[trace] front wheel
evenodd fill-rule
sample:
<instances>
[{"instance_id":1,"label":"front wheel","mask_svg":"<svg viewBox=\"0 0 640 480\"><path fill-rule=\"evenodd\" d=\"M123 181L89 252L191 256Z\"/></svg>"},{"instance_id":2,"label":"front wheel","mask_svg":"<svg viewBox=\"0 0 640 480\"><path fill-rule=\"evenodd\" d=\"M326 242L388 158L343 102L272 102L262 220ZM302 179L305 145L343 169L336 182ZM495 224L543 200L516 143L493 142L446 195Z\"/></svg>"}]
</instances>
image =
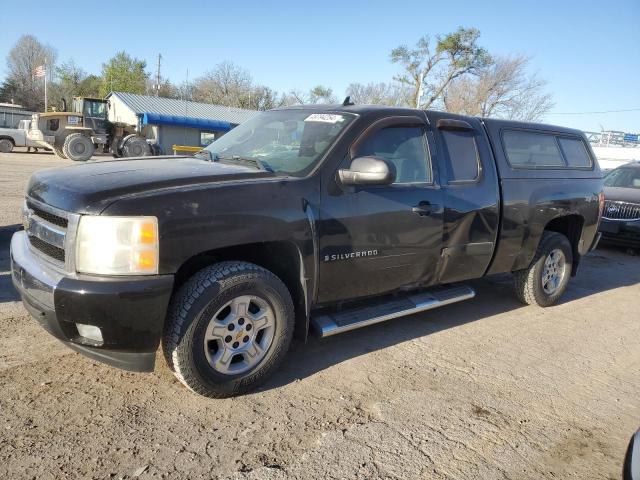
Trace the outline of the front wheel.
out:
<instances>
[{"instance_id":1,"label":"front wheel","mask_svg":"<svg viewBox=\"0 0 640 480\"><path fill-rule=\"evenodd\" d=\"M206 268L197 273L183 285L172 300L163 341L163 348L166 360L178 379L191 390L204 396L220 398L242 394L260 385L275 371L283 359L290 345L294 326L294 311L290 294L280 279L266 269L247 262L223 262Z\"/></svg>"},{"instance_id":2,"label":"front wheel","mask_svg":"<svg viewBox=\"0 0 640 480\"><path fill-rule=\"evenodd\" d=\"M565 235L555 232L544 232L535 255L530 265L527 269L514 272L514 281L517 298L526 304L535 304L542 307L550 306L556 303L566 289L571 273L573 260L571 244Z\"/></svg>"}]
</instances>

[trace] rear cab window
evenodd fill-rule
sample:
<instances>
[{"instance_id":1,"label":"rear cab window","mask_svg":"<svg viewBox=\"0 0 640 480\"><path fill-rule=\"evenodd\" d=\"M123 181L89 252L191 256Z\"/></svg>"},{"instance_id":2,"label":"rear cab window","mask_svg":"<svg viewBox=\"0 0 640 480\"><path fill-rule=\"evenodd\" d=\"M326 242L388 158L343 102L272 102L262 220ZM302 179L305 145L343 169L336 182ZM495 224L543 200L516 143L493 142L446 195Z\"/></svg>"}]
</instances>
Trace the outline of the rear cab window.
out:
<instances>
[{"instance_id":1,"label":"rear cab window","mask_svg":"<svg viewBox=\"0 0 640 480\"><path fill-rule=\"evenodd\" d=\"M504 130L502 134L503 147L507 159L512 168L592 168L593 164L582 139L564 136L560 134L519 130Z\"/></svg>"}]
</instances>

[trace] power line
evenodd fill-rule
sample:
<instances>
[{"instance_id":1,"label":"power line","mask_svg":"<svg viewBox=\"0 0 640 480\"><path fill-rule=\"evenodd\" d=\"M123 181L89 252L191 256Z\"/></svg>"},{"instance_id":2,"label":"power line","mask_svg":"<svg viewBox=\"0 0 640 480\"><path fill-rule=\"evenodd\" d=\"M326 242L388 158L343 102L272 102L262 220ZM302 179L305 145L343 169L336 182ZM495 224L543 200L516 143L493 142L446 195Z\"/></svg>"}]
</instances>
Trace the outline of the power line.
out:
<instances>
[{"instance_id":1,"label":"power line","mask_svg":"<svg viewBox=\"0 0 640 480\"><path fill-rule=\"evenodd\" d=\"M581 115L594 114L615 113L639 111L640 111L640 107L636 108L626 109L615 110L601 111L579 112L552 112L546 114L548 115Z\"/></svg>"}]
</instances>

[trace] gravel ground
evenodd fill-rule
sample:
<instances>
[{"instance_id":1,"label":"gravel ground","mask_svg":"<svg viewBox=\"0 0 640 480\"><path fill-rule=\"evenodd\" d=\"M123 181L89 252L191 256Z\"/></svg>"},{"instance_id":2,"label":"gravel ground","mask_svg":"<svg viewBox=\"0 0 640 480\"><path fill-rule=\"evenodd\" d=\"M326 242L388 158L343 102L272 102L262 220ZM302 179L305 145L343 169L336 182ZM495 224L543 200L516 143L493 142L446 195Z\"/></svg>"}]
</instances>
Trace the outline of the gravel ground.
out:
<instances>
[{"instance_id":1,"label":"gravel ground","mask_svg":"<svg viewBox=\"0 0 640 480\"><path fill-rule=\"evenodd\" d=\"M640 425L640 316L637 303L640 296L640 258L615 249L600 249L587 257L560 305L546 309L522 306L514 300L508 275L472 282L479 294L473 300L304 345L295 343L282 370L260 391L236 399L212 400L193 395L178 383L160 358L154 374L129 373L106 367L72 352L44 332L27 315L10 284L8 269L8 233L20 221L18 210L29 173L64 163L49 154L0 154L0 380L0 478L86 478L393 479L536 479L541 478L618 479L628 438Z\"/></svg>"}]
</instances>

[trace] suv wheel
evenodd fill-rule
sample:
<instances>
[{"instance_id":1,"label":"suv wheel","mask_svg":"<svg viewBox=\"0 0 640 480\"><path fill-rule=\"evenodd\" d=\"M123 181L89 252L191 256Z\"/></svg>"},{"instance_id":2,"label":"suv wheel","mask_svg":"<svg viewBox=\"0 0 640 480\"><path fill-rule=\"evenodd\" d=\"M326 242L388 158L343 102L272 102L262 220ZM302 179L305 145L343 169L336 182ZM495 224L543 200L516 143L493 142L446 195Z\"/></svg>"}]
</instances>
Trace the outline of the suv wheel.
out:
<instances>
[{"instance_id":1,"label":"suv wheel","mask_svg":"<svg viewBox=\"0 0 640 480\"><path fill-rule=\"evenodd\" d=\"M163 338L163 348L166 360L178 379L191 390L204 396L220 398L241 394L258 386L272 374L282 361L290 345L294 324L294 312L291 297L286 287L279 278L264 268L245 262L223 262L206 268L197 273L182 286L172 300Z\"/></svg>"},{"instance_id":2,"label":"suv wheel","mask_svg":"<svg viewBox=\"0 0 640 480\"><path fill-rule=\"evenodd\" d=\"M571 274L573 258L571 245L565 236L556 232L544 232L535 255L530 265L527 269L514 272L515 288L517 296L523 303L546 307L555 304L566 289Z\"/></svg>"}]
</instances>

